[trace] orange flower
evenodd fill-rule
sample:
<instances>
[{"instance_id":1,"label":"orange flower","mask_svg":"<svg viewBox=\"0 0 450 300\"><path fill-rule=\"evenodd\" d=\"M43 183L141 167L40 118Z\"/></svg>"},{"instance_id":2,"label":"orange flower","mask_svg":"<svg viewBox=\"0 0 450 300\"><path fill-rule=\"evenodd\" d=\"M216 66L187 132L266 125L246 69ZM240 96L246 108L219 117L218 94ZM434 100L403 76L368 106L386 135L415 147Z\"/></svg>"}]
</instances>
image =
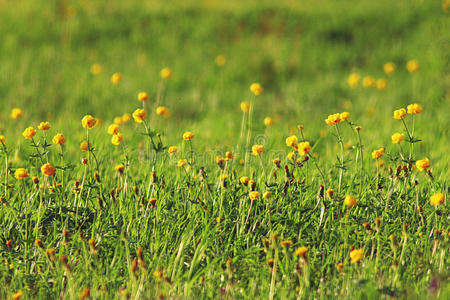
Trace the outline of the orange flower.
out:
<instances>
[{"instance_id":1,"label":"orange flower","mask_svg":"<svg viewBox=\"0 0 450 300\"><path fill-rule=\"evenodd\" d=\"M83 117L81 123L82 123L82 127L86 129L91 129L96 125L97 121L94 117L90 115L87 115Z\"/></svg>"},{"instance_id":2,"label":"orange flower","mask_svg":"<svg viewBox=\"0 0 450 300\"><path fill-rule=\"evenodd\" d=\"M142 123L145 119L147 115L144 109L136 109L133 113L132 115L136 123Z\"/></svg>"},{"instance_id":3,"label":"orange flower","mask_svg":"<svg viewBox=\"0 0 450 300\"><path fill-rule=\"evenodd\" d=\"M30 127L26 128L22 134L25 138L31 140L37 132L36 131L33 127Z\"/></svg>"},{"instance_id":4,"label":"orange flower","mask_svg":"<svg viewBox=\"0 0 450 300\"><path fill-rule=\"evenodd\" d=\"M47 163L41 166L41 172L44 174L42 175L49 176L53 176L55 173L55 168L49 163Z\"/></svg>"},{"instance_id":5,"label":"orange flower","mask_svg":"<svg viewBox=\"0 0 450 300\"><path fill-rule=\"evenodd\" d=\"M194 138L194 134L192 132L188 131L189 132L185 132L183 135L183 140L190 140Z\"/></svg>"}]
</instances>

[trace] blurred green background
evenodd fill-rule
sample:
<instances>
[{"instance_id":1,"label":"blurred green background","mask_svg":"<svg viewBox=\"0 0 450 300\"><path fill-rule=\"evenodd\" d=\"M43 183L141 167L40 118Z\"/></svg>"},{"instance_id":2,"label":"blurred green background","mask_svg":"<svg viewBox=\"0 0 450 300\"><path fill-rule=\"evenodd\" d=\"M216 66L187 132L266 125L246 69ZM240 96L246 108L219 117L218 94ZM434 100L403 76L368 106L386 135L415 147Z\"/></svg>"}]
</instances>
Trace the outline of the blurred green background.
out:
<instances>
[{"instance_id":1,"label":"blurred green background","mask_svg":"<svg viewBox=\"0 0 450 300\"><path fill-rule=\"evenodd\" d=\"M82 132L79 121L84 114L89 113L104 120L106 126L117 116L141 106L136 98L139 91L148 91L151 105L154 101L160 80L159 72L164 66L173 69L173 76L166 84L163 103L174 112L169 119L156 118L154 126L166 134L167 143L177 143L186 129L195 131L199 143L206 148L219 147L228 148L237 143L242 115L239 104L250 99L249 84L259 81L266 90L256 100L254 134L267 133L272 144L282 147L285 138L297 124L304 124L307 136L314 141L327 134L317 150L320 154L334 158L335 140L324 121L328 114L347 110L353 121L363 126L363 136L368 152L381 145L390 146L392 133L404 130L400 121L392 119L392 111L413 102L424 105L424 112L416 118L416 135L424 141L417 147L419 155L430 157L433 165L441 171L448 166L449 90L450 21L442 1L397 0L359 1L344 0L272 1L168 1L109 0L50 1L26 0L18 1L0 0L0 93L1 109L0 130L11 139L29 125L46 119L51 121L54 129L63 132L78 145ZM383 91L359 86L353 90L347 86L347 77L354 72L388 80L388 88ZM408 73L405 67L407 60L418 59L421 69L416 73ZM23 119L11 120L8 115L13 107L20 107L25 111ZM383 64L390 60L398 66L394 74L387 76L383 71ZM110 79L113 72L121 72L124 79L117 85L112 85ZM94 77L89 70L95 62L102 66L102 73ZM275 121L273 128L265 129L263 118L270 115ZM226 65L216 66L215 60L218 54L226 55ZM126 139L141 138L130 131ZM349 131L347 141L353 143ZM103 129L97 135L105 135Z\"/></svg>"}]
</instances>

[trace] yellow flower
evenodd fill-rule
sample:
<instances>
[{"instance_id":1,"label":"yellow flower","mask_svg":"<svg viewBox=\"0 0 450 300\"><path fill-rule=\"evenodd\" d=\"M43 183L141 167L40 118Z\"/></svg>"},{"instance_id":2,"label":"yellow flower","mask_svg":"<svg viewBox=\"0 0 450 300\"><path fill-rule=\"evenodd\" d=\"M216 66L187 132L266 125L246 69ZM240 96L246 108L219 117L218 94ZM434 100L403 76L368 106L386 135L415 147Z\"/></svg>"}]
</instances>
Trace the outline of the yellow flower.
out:
<instances>
[{"instance_id":1,"label":"yellow flower","mask_svg":"<svg viewBox=\"0 0 450 300\"><path fill-rule=\"evenodd\" d=\"M194 134L192 132L188 131L187 133L186 131L183 135L183 140L190 140L194 138Z\"/></svg>"},{"instance_id":2,"label":"yellow flower","mask_svg":"<svg viewBox=\"0 0 450 300\"><path fill-rule=\"evenodd\" d=\"M226 57L223 55L221 54L217 56L216 59L216 64L219 66L223 66L226 62Z\"/></svg>"},{"instance_id":3,"label":"yellow flower","mask_svg":"<svg viewBox=\"0 0 450 300\"><path fill-rule=\"evenodd\" d=\"M265 191L267 192L263 193L263 198L266 199L270 199L272 196L272 192L270 191Z\"/></svg>"},{"instance_id":4,"label":"yellow flower","mask_svg":"<svg viewBox=\"0 0 450 300\"><path fill-rule=\"evenodd\" d=\"M255 200L259 198L260 197L260 193L257 191L253 191L249 193L249 197L251 200Z\"/></svg>"},{"instance_id":5,"label":"yellow flower","mask_svg":"<svg viewBox=\"0 0 450 300\"><path fill-rule=\"evenodd\" d=\"M295 251L295 255L298 256L305 256L307 254L308 250L309 249L305 246L302 246L298 247Z\"/></svg>"},{"instance_id":6,"label":"yellow flower","mask_svg":"<svg viewBox=\"0 0 450 300\"><path fill-rule=\"evenodd\" d=\"M264 120L265 127L266 126L268 127L273 126L274 122L272 118L268 117L267 116Z\"/></svg>"},{"instance_id":7,"label":"yellow flower","mask_svg":"<svg viewBox=\"0 0 450 300\"><path fill-rule=\"evenodd\" d=\"M164 115L166 113L167 109L165 106L160 106L156 108L156 114L159 115Z\"/></svg>"},{"instance_id":8,"label":"yellow flower","mask_svg":"<svg viewBox=\"0 0 450 300\"><path fill-rule=\"evenodd\" d=\"M82 152L87 152L89 150L90 146L90 145L87 141L83 141L82 143L81 141L80 148Z\"/></svg>"},{"instance_id":9,"label":"yellow flower","mask_svg":"<svg viewBox=\"0 0 450 300\"><path fill-rule=\"evenodd\" d=\"M331 189L327 189L326 192L329 198L331 199L333 197L334 191L334 190L330 188Z\"/></svg>"},{"instance_id":10,"label":"yellow flower","mask_svg":"<svg viewBox=\"0 0 450 300\"><path fill-rule=\"evenodd\" d=\"M281 246L285 248L289 248L292 244L292 241L290 240L284 240L281 242Z\"/></svg>"},{"instance_id":11,"label":"yellow flower","mask_svg":"<svg viewBox=\"0 0 450 300\"><path fill-rule=\"evenodd\" d=\"M82 123L82 127L86 129L91 129L96 125L97 121L94 117L90 115L87 115L83 117L81 123Z\"/></svg>"},{"instance_id":12,"label":"yellow flower","mask_svg":"<svg viewBox=\"0 0 450 300\"><path fill-rule=\"evenodd\" d=\"M351 263L356 263L360 261L360 260L364 258L364 250L362 249L355 249L350 252L350 257Z\"/></svg>"},{"instance_id":13,"label":"yellow flower","mask_svg":"<svg viewBox=\"0 0 450 300\"><path fill-rule=\"evenodd\" d=\"M122 164L117 164L114 168L115 170L121 173L122 173L124 169L124 165Z\"/></svg>"},{"instance_id":14,"label":"yellow flower","mask_svg":"<svg viewBox=\"0 0 450 300\"><path fill-rule=\"evenodd\" d=\"M250 103L248 102L242 102L240 105L241 110L245 113L248 113L250 109Z\"/></svg>"},{"instance_id":15,"label":"yellow flower","mask_svg":"<svg viewBox=\"0 0 450 300\"><path fill-rule=\"evenodd\" d=\"M381 158L384 153L385 153L385 149L384 147L380 147L382 148L377 149L372 152L372 157L373 159L377 159Z\"/></svg>"},{"instance_id":16,"label":"yellow flower","mask_svg":"<svg viewBox=\"0 0 450 300\"><path fill-rule=\"evenodd\" d=\"M111 124L108 128L107 130L108 134L113 135L117 134L118 132L119 134L119 126L116 124Z\"/></svg>"},{"instance_id":17,"label":"yellow flower","mask_svg":"<svg viewBox=\"0 0 450 300\"><path fill-rule=\"evenodd\" d=\"M59 133L55 135L52 140L53 144L64 144L66 141L66 139L63 134Z\"/></svg>"},{"instance_id":18,"label":"yellow flower","mask_svg":"<svg viewBox=\"0 0 450 300\"><path fill-rule=\"evenodd\" d=\"M258 145L253 145L252 148L252 155L256 156L261 155L264 151L265 150L263 145L260 145L256 144Z\"/></svg>"},{"instance_id":19,"label":"yellow flower","mask_svg":"<svg viewBox=\"0 0 450 300\"><path fill-rule=\"evenodd\" d=\"M347 80L348 85L352 88L354 88L358 85L360 80L360 76L358 74L354 73L353 73L351 74L350 74Z\"/></svg>"},{"instance_id":20,"label":"yellow flower","mask_svg":"<svg viewBox=\"0 0 450 300\"><path fill-rule=\"evenodd\" d=\"M298 144L298 151L299 155L303 156L307 154L311 151L311 147L309 142L307 141L306 141Z\"/></svg>"},{"instance_id":21,"label":"yellow flower","mask_svg":"<svg viewBox=\"0 0 450 300\"><path fill-rule=\"evenodd\" d=\"M48 176L53 176L55 173L55 168L49 163L47 163L41 166L41 171L43 175Z\"/></svg>"},{"instance_id":22,"label":"yellow flower","mask_svg":"<svg viewBox=\"0 0 450 300\"><path fill-rule=\"evenodd\" d=\"M16 170L14 175L16 179L21 180L28 177L29 175L28 170L24 168L20 168L16 169Z\"/></svg>"},{"instance_id":23,"label":"yellow flower","mask_svg":"<svg viewBox=\"0 0 450 300\"><path fill-rule=\"evenodd\" d=\"M423 109L422 105L418 104L411 104L407 106L407 113L410 114L419 114L421 113Z\"/></svg>"},{"instance_id":24,"label":"yellow flower","mask_svg":"<svg viewBox=\"0 0 450 300\"><path fill-rule=\"evenodd\" d=\"M123 135L121 133L117 133L112 136L111 141L112 144L118 146L116 145L120 145L120 144L123 140Z\"/></svg>"},{"instance_id":25,"label":"yellow flower","mask_svg":"<svg viewBox=\"0 0 450 300\"><path fill-rule=\"evenodd\" d=\"M148 98L149 98L147 93L145 92L139 92L138 95L138 99L139 101L143 101L143 102L148 100Z\"/></svg>"},{"instance_id":26,"label":"yellow flower","mask_svg":"<svg viewBox=\"0 0 450 300\"><path fill-rule=\"evenodd\" d=\"M392 143L394 143L394 144L402 142L404 139L404 134L402 133L397 133L399 132L395 133L394 133L391 138L392 139Z\"/></svg>"},{"instance_id":27,"label":"yellow flower","mask_svg":"<svg viewBox=\"0 0 450 300\"><path fill-rule=\"evenodd\" d=\"M250 90L253 94L257 96L258 95L262 93L264 89L263 88L261 84L257 83L253 83L252 85L251 83Z\"/></svg>"},{"instance_id":28,"label":"yellow flower","mask_svg":"<svg viewBox=\"0 0 450 300\"><path fill-rule=\"evenodd\" d=\"M352 207L356 205L357 205L357 201L353 196L347 195L344 200L344 204L348 207Z\"/></svg>"},{"instance_id":29,"label":"yellow flower","mask_svg":"<svg viewBox=\"0 0 450 300\"><path fill-rule=\"evenodd\" d=\"M406 115L406 110L404 108L400 108L402 109L395 110L393 116L393 118L398 120L403 119Z\"/></svg>"},{"instance_id":30,"label":"yellow flower","mask_svg":"<svg viewBox=\"0 0 450 300\"><path fill-rule=\"evenodd\" d=\"M289 154L288 152L286 159L289 160L289 161L294 159L296 154L295 152L290 152Z\"/></svg>"},{"instance_id":31,"label":"yellow flower","mask_svg":"<svg viewBox=\"0 0 450 300\"><path fill-rule=\"evenodd\" d=\"M227 161L233 159L234 157L232 153L233 152L228 151L225 153L225 157Z\"/></svg>"},{"instance_id":32,"label":"yellow flower","mask_svg":"<svg viewBox=\"0 0 450 300\"><path fill-rule=\"evenodd\" d=\"M439 192L437 193L436 193L430 197L430 204L435 207L440 205L444 203L444 194Z\"/></svg>"},{"instance_id":33,"label":"yellow flower","mask_svg":"<svg viewBox=\"0 0 450 300\"><path fill-rule=\"evenodd\" d=\"M6 140L5 136L1 135L0 136L0 143L4 145L5 143L6 145Z\"/></svg>"},{"instance_id":34,"label":"yellow flower","mask_svg":"<svg viewBox=\"0 0 450 300\"><path fill-rule=\"evenodd\" d=\"M298 140L297 136L293 135L291 136L289 136L285 141L287 146L290 147L296 147L298 142Z\"/></svg>"},{"instance_id":35,"label":"yellow flower","mask_svg":"<svg viewBox=\"0 0 450 300\"><path fill-rule=\"evenodd\" d=\"M45 131L50 129L50 127L51 127L49 122L41 122L38 127L39 130Z\"/></svg>"},{"instance_id":36,"label":"yellow flower","mask_svg":"<svg viewBox=\"0 0 450 300\"><path fill-rule=\"evenodd\" d=\"M172 77L172 71L171 69L166 67L167 68L163 68L160 72L160 74L161 78L166 79L168 79Z\"/></svg>"},{"instance_id":37,"label":"yellow flower","mask_svg":"<svg viewBox=\"0 0 450 300\"><path fill-rule=\"evenodd\" d=\"M343 121L347 120L350 116L350 113L346 112L342 112L340 115L340 120Z\"/></svg>"},{"instance_id":38,"label":"yellow flower","mask_svg":"<svg viewBox=\"0 0 450 300\"><path fill-rule=\"evenodd\" d=\"M187 160L183 159L182 160L178 160L177 165L177 167L183 167L187 164Z\"/></svg>"},{"instance_id":39,"label":"yellow flower","mask_svg":"<svg viewBox=\"0 0 450 300\"><path fill-rule=\"evenodd\" d=\"M420 160L416 161L416 166L419 171L423 171L430 167L430 162L428 158L427 158Z\"/></svg>"},{"instance_id":40,"label":"yellow flower","mask_svg":"<svg viewBox=\"0 0 450 300\"><path fill-rule=\"evenodd\" d=\"M240 177L240 181L242 184L247 185L250 180L251 179L247 176L242 176L244 177Z\"/></svg>"},{"instance_id":41,"label":"yellow flower","mask_svg":"<svg viewBox=\"0 0 450 300\"><path fill-rule=\"evenodd\" d=\"M362 83L364 87L368 88L369 87L374 87L376 83L375 78L374 78L371 76L365 76Z\"/></svg>"},{"instance_id":42,"label":"yellow flower","mask_svg":"<svg viewBox=\"0 0 450 300\"><path fill-rule=\"evenodd\" d=\"M97 63L96 63L91 66L90 70L93 75L99 75L101 73L102 69L101 65Z\"/></svg>"},{"instance_id":43,"label":"yellow flower","mask_svg":"<svg viewBox=\"0 0 450 300\"><path fill-rule=\"evenodd\" d=\"M32 127L27 127L29 128L26 128L22 134L25 138L31 140L34 136L36 134L36 130Z\"/></svg>"},{"instance_id":44,"label":"yellow flower","mask_svg":"<svg viewBox=\"0 0 450 300\"><path fill-rule=\"evenodd\" d=\"M419 71L420 67L419 62L416 60L410 60L409 62L408 60L406 67L409 73L410 72L415 72Z\"/></svg>"},{"instance_id":45,"label":"yellow flower","mask_svg":"<svg viewBox=\"0 0 450 300\"><path fill-rule=\"evenodd\" d=\"M334 114L330 115L329 115L325 121L328 125L332 126L341 122L341 117L339 113Z\"/></svg>"},{"instance_id":46,"label":"yellow flower","mask_svg":"<svg viewBox=\"0 0 450 300\"><path fill-rule=\"evenodd\" d=\"M142 123L145 119L147 115L144 109L136 109L133 113L132 115L136 123Z\"/></svg>"},{"instance_id":47,"label":"yellow flower","mask_svg":"<svg viewBox=\"0 0 450 300\"><path fill-rule=\"evenodd\" d=\"M122 123L126 123L132 120L132 115L128 113L126 113L122 115L121 119ZM121 124L116 124L119 125Z\"/></svg>"},{"instance_id":48,"label":"yellow flower","mask_svg":"<svg viewBox=\"0 0 450 300\"><path fill-rule=\"evenodd\" d=\"M114 124L121 125L124 123L123 120L123 118L119 116L117 117L115 117L113 121Z\"/></svg>"},{"instance_id":49,"label":"yellow flower","mask_svg":"<svg viewBox=\"0 0 450 300\"><path fill-rule=\"evenodd\" d=\"M15 300L21 300L19 299L23 296L23 292L20 290L18 291L12 295L12 299Z\"/></svg>"},{"instance_id":50,"label":"yellow flower","mask_svg":"<svg viewBox=\"0 0 450 300\"><path fill-rule=\"evenodd\" d=\"M384 71L387 75L391 75L395 70L395 66L394 63L390 62L386 62L388 63L385 63L383 67Z\"/></svg>"},{"instance_id":51,"label":"yellow flower","mask_svg":"<svg viewBox=\"0 0 450 300\"><path fill-rule=\"evenodd\" d=\"M13 108L11 112L11 115L10 115L12 119L16 119L20 118L23 114L23 113L22 109L18 108Z\"/></svg>"},{"instance_id":52,"label":"yellow flower","mask_svg":"<svg viewBox=\"0 0 450 300\"><path fill-rule=\"evenodd\" d=\"M177 152L178 150L179 149L175 146L171 146L170 148L169 146L168 152L169 154L173 154Z\"/></svg>"},{"instance_id":53,"label":"yellow flower","mask_svg":"<svg viewBox=\"0 0 450 300\"><path fill-rule=\"evenodd\" d=\"M117 84L122 80L122 74L118 72L117 72L113 74L111 78L111 82L116 85Z\"/></svg>"},{"instance_id":54,"label":"yellow flower","mask_svg":"<svg viewBox=\"0 0 450 300\"><path fill-rule=\"evenodd\" d=\"M377 89L381 91L386 89L387 87L387 81L384 79L378 79L376 83L376 85Z\"/></svg>"}]
</instances>

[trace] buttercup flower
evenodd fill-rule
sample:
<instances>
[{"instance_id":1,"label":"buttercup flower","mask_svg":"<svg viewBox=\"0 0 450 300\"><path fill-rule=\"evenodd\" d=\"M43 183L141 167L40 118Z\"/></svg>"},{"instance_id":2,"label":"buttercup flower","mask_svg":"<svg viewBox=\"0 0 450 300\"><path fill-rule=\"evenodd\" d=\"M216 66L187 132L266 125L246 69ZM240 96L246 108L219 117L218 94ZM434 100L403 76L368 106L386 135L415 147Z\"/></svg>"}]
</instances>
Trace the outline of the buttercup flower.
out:
<instances>
[{"instance_id":1,"label":"buttercup flower","mask_svg":"<svg viewBox=\"0 0 450 300\"><path fill-rule=\"evenodd\" d=\"M121 125L124 123L123 120L123 118L119 116L117 117L115 117L113 121L114 124Z\"/></svg>"},{"instance_id":2,"label":"buttercup flower","mask_svg":"<svg viewBox=\"0 0 450 300\"><path fill-rule=\"evenodd\" d=\"M87 115L83 117L81 123L82 123L82 127L86 129L91 129L96 125L97 121L94 117L90 115Z\"/></svg>"},{"instance_id":3,"label":"buttercup flower","mask_svg":"<svg viewBox=\"0 0 450 300\"><path fill-rule=\"evenodd\" d=\"M138 100L144 102L148 100L148 98L149 98L147 93L145 92L139 92L138 95Z\"/></svg>"},{"instance_id":4,"label":"buttercup flower","mask_svg":"<svg viewBox=\"0 0 450 300\"><path fill-rule=\"evenodd\" d=\"M11 115L10 115L12 119L16 119L20 118L23 114L23 113L22 109L18 108L13 108L11 112Z\"/></svg>"},{"instance_id":5,"label":"buttercup flower","mask_svg":"<svg viewBox=\"0 0 450 300\"><path fill-rule=\"evenodd\" d=\"M49 122L41 122L38 127L39 130L45 131L50 129L50 127L51 127Z\"/></svg>"},{"instance_id":6,"label":"buttercup flower","mask_svg":"<svg viewBox=\"0 0 450 300\"><path fill-rule=\"evenodd\" d=\"M347 120L350 116L350 113L346 112L342 112L341 114L340 112L340 120L343 121Z\"/></svg>"},{"instance_id":7,"label":"buttercup flower","mask_svg":"<svg viewBox=\"0 0 450 300\"><path fill-rule=\"evenodd\" d=\"M87 152L89 149L90 145L87 141L83 141L82 143L81 141L80 148L82 152Z\"/></svg>"},{"instance_id":8,"label":"buttercup flower","mask_svg":"<svg viewBox=\"0 0 450 300\"><path fill-rule=\"evenodd\" d=\"M118 72L117 72L113 74L111 78L111 82L116 85L117 84L122 80L122 74Z\"/></svg>"},{"instance_id":9,"label":"buttercup flower","mask_svg":"<svg viewBox=\"0 0 450 300\"><path fill-rule=\"evenodd\" d=\"M289 136L285 141L287 146L290 147L296 147L298 142L298 140L297 136L293 135L291 136Z\"/></svg>"},{"instance_id":10,"label":"buttercup flower","mask_svg":"<svg viewBox=\"0 0 450 300\"><path fill-rule=\"evenodd\" d=\"M108 128L107 130L108 134L113 135L117 134L118 132L119 134L119 126L116 124L111 124Z\"/></svg>"},{"instance_id":11,"label":"buttercup flower","mask_svg":"<svg viewBox=\"0 0 450 300\"><path fill-rule=\"evenodd\" d=\"M97 63L96 63L91 66L90 71L93 75L99 75L101 73L102 69L101 65Z\"/></svg>"},{"instance_id":12,"label":"buttercup flower","mask_svg":"<svg viewBox=\"0 0 450 300\"><path fill-rule=\"evenodd\" d=\"M156 114L159 115L163 115L167 112L167 108L164 106L160 106L156 108Z\"/></svg>"},{"instance_id":13,"label":"buttercup flower","mask_svg":"<svg viewBox=\"0 0 450 300\"><path fill-rule=\"evenodd\" d=\"M326 193L331 200L332 196L333 198L334 190L330 188L331 189L327 189L326 192Z\"/></svg>"},{"instance_id":14,"label":"buttercup flower","mask_svg":"<svg viewBox=\"0 0 450 300\"><path fill-rule=\"evenodd\" d=\"M344 204L348 207L352 207L356 205L357 205L357 201L353 196L347 195L344 200Z\"/></svg>"},{"instance_id":15,"label":"buttercup flower","mask_svg":"<svg viewBox=\"0 0 450 300\"><path fill-rule=\"evenodd\" d=\"M22 134L25 138L31 140L37 132L33 127L29 127L27 128L26 128Z\"/></svg>"},{"instance_id":16,"label":"buttercup flower","mask_svg":"<svg viewBox=\"0 0 450 300\"><path fill-rule=\"evenodd\" d=\"M177 167L183 167L187 164L187 160L183 159L182 160L178 160L177 165Z\"/></svg>"},{"instance_id":17,"label":"buttercup flower","mask_svg":"<svg viewBox=\"0 0 450 300\"><path fill-rule=\"evenodd\" d=\"M358 85L360 80L360 76L358 74L354 73L353 73L351 74L350 74L347 80L348 85L352 88L354 88Z\"/></svg>"},{"instance_id":18,"label":"buttercup flower","mask_svg":"<svg viewBox=\"0 0 450 300\"><path fill-rule=\"evenodd\" d=\"M225 153L225 157L227 161L233 159L234 157L232 153L233 152L228 151Z\"/></svg>"},{"instance_id":19,"label":"buttercup flower","mask_svg":"<svg viewBox=\"0 0 450 300\"><path fill-rule=\"evenodd\" d=\"M266 126L268 127L273 126L274 122L272 118L268 117L267 116L264 120L265 127Z\"/></svg>"},{"instance_id":20,"label":"buttercup flower","mask_svg":"<svg viewBox=\"0 0 450 300\"><path fill-rule=\"evenodd\" d=\"M264 151L264 146L262 145L253 145L252 148L252 155L256 156L261 155Z\"/></svg>"},{"instance_id":21,"label":"buttercup flower","mask_svg":"<svg viewBox=\"0 0 450 300\"><path fill-rule=\"evenodd\" d=\"M192 132L188 131L187 133L186 131L183 135L183 140L190 140L194 138L194 134Z\"/></svg>"},{"instance_id":22,"label":"buttercup flower","mask_svg":"<svg viewBox=\"0 0 450 300\"><path fill-rule=\"evenodd\" d=\"M302 246L298 247L295 251L295 255L298 256L306 256L307 252L308 252L308 248L305 246Z\"/></svg>"},{"instance_id":23,"label":"buttercup flower","mask_svg":"<svg viewBox=\"0 0 450 300\"><path fill-rule=\"evenodd\" d=\"M420 67L419 62L416 60L410 60L409 62L408 60L406 67L409 73L410 71L411 73L419 71Z\"/></svg>"},{"instance_id":24,"label":"buttercup flower","mask_svg":"<svg viewBox=\"0 0 450 300\"><path fill-rule=\"evenodd\" d=\"M325 121L328 125L332 126L341 122L341 117L339 113L334 114L330 115L329 115Z\"/></svg>"},{"instance_id":25,"label":"buttercup flower","mask_svg":"<svg viewBox=\"0 0 450 300\"><path fill-rule=\"evenodd\" d=\"M394 119L399 119L397 120L403 119L406 115L406 110L404 108L400 108L402 109L395 110L393 116Z\"/></svg>"},{"instance_id":26,"label":"buttercup flower","mask_svg":"<svg viewBox=\"0 0 450 300\"><path fill-rule=\"evenodd\" d=\"M5 136L1 135L0 136L0 143L4 145L5 143L6 145L6 140Z\"/></svg>"},{"instance_id":27,"label":"buttercup flower","mask_svg":"<svg viewBox=\"0 0 450 300\"><path fill-rule=\"evenodd\" d=\"M166 67L167 68L163 68L160 72L160 74L161 78L166 79L168 79L172 77L172 71L171 69Z\"/></svg>"},{"instance_id":28,"label":"buttercup flower","mask_svg":"<svg viewBox=\"0 0 450 300\"><path fill-rule=\"evenodd\" d=\"M391 75L395 70L395 66L394 63L390 62L386 62L388 63L385 63L383 67L384 71L387 75Z\"/></svg>"},{"instance_id":29,"label":"buttercup flower","mask_svg":"<svg viewBox=\"0 0 450 300\"><path fill-rule=\"evenodd\" d=\"M128 113L124 113L126 114L123 114L121 118L122 122L122 123L126 123L132 120L132 115ZM119 123L118 125L120 125Z\"/></svg>"},{"instance_id":30,"label":"buttercup flower","mask_svg":"<svg viewBox=\"0 0 450 300\"><path fill-rule=\"evenodd\" d=\"M240 105L241 110L245 113L248 113L250 109L250 103L248 102L242 102Z\"/></svg>"},{"instance_id":31,"label":"buttercup flower","mask_svg":"<svg viewBox=\"0 0 450 300\"><path fill-rule=\"evenodd\" d=\"M350 252L350 257L351 263L356 263L360 261L360 260L364 258L364 250L362 249L355 249Z\"/></svg>"},{"instance_id":32,"label":"buttercup flower","mask_svg":"<svg viewBox=\"0 0 450 300\"><path fill-rule=\"evenodd\" d=\"M121 173L123 172L125 167L124 166L123 164L117 164L114 168L115 170Z\"/></svg>"},{"instance_id":33,"label":"buttercup flower","mask_svg":"<svg viewBox=\"0 0 450 300\"><path fill-rule=\"evenodd\" d=\"M410 114L419 114L421 113L423 109L422 105L418 104L411 104L407 106L407 113Z\"/></svg>"},{"instance_id":34,"label":"buttercup flower","mask_svg":"<svg viewBox=\"0 0 450 300\"><path fill-rule=\"evenodd\" d=\"M298 151L299 155L303 156L307 154L311 151L311 147L309 142L307 141L306 141L298 144Z\"/></svg>"},{"instance_id":35,"label":"buttercup flower","mask_svg":"<svg viewBox=\"0 0 450 300\"><path fill-rule=\"evenodd\" d=\"M431 205L436 207L444 203L444 194L439 192L437 193L436 193L430 197L430 203Z\"/></svg>"},{"instance_id":36,"label":"buttercup flower","mask_svg":"<svg viewBox=\"0 0 450 300\"><path fill-rule=\"evenodd\" d=\"M384 147L380 147L382 148L377 149L372 152L372 157L373 159L377 159L381 158L384 153L385 153L385 149Z\"/></svg>"},{"instance_id":37,"label":"buttercup flower","mask_svg":"<svg viewBox=\"0 0 450 300\"><path fill-rule=\"evenodd\" d=\"M66 141L66 139L63 134L59 133L55 135L52 140L53 144L64 144Z\"/></svg>"},{"instance_id":38,"label":"buttercup flower","mask_svg":"<svg viewBox=\"0 0 450 300\"><path fill-rule=\"evenodd\" d=\"M120 133L116 133L118 134L114 134L111 139L112 144L118 146L116 145L120 145L120 144L123 140L123 135Z\"/></svg>"},{"instance_id":39,"label":"buttercup flower","mask_svg":"<svg viewBox=\"0 0 450 300\"><path fill-rule=\"evenodd\" d=\"M133 113L132 115L136 123L142 123L145 119L147 115L144 109L136 109Z\"/></svg>"},{"instance_id":40,"label":"buttercup flower","mask_svg":"<svg viewBox=\"0 0 450 300\"><path fill-rule=\"evenodd\" d=\"M171 146L170 148L169 146L168 152L169 154L173 154L177 152L178 150L179 149L175 146Z\"/></svg>"},{"instance_id":41,"label":"buttercup flower","mask_svg":"<svg viewBox=\"0 0 450 300\"><path fill-rule=\"evenodd\" d=\"M258 95L262 93L264 89L263 88L261 85L262 84L257 83L253 83L252 85L251 83L250 90L253 94L257 96Z\"/></svg>"},{"instance_id":42,"label":"buttercup flower","mask_svg":"<svg viewBox=\"0 0 450 300\"><path fill-rule=\"evenodd\" d=\"M381 91L386 89L387 87L387 81L384 79L379 79L376 81L376 85L377 89Z\"/></svg>"},{"instance_id":43,"label":"buttercup flower","mask_svg":"<svg viewBox=\"0 0 450 300\"><path fill-rule=\"evenodd\" d=\"M247 185L250 180L251 179L247 176L242 176L244 177L240 177L240 181L242 184Z\"/></svg>"},{"instance_id":44,"label":"buttercup flower","mask_svg":"<svg viewBox=\"0 0 450 300\"><path fill-rule=\"evenodd\" d=\"M49 163L47 163L41 166L41 171L43 175L48 176L46 177L53 176L55 173L55 168Z\"/></svg>"},{"instance_id":45,"label":"buttercup flower","mask_svg":"<svg viewBox=\"0 0 450 300\"><path fill-rule=\"evenodd\" d=\"M253 191L249 193L249 197L251 200L255 200L259 198L260 197L260 193L256 191Z\"/></svg>"},{"instance_id":46,"label":"buttercup flower","mask_svg":"<svg viewBox=\"0 0 450 300\"><path fill-rule=\"evenodd\" d=\"M223 66L226 62L226 57L223 55L221 54L217 56L216 59L216 64L219 66Z\"/></svg>"},{"instance_id":47,"label":"buttercup flower","mask_svg":"<svg viewBox=\"0 0 450 300\"><path fill-rule=\"evenodd\" d=\"M27 169L23 168L20 168L16 169L16 170L14 175L17 180L21 180L25 178L29 177L29 174Z\"/></svg>"},{"instance_id":48,"label":"buttercup flower","mask_svg":"<svg viewBox=\"0 0 450 300\"><path fill-rule=\"evenodd\" d=\"M374 87L376 83L375 78L374 78L371 76L365 76L362 83L364 87L368 88L369 87Z\"/></svg>"},{"instance_id":49,"label":"buttercup flower","mask_svg":"<svg viewBox=\"0 0 450 300\"><path fill-rule=\"evenodd\" d=\"M404 134L402 133L397 133L399 132L395 133L394 133L391 138L392 139L392 143L394 143L394 144L402 142L404 139Z\"/></svg>"},{"instance_id":50,"label":"buttercup flower","mask_svg":"<svg viewBox=\"0 0 450 300\"><path fill-rule=\"evenodd\" d=\"M420 172L425 170L430 167L430 162L428 158L427 158L420 160L416 161L416 167Z\"/></svg>"}]
</instances>

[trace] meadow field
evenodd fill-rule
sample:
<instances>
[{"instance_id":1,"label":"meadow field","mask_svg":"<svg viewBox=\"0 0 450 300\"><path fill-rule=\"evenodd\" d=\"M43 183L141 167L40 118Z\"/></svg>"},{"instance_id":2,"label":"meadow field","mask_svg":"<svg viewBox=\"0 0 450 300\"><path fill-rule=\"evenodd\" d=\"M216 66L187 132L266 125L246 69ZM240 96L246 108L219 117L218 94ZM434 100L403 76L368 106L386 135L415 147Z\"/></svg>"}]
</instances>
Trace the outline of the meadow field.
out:
<instances>
[{"instance_id":1,"label":"meadow field","mask_svg":"<svg viewBox=\"0 0 450 300\"><path fill-rule=\"evenodd\" d=\"M0 267L0 299L446 299L450 297L448 188L450 95L450 0L308 0L290 1L186 0L182 1L96 0L0 0Z\"/></svg>"}]
</instances>

